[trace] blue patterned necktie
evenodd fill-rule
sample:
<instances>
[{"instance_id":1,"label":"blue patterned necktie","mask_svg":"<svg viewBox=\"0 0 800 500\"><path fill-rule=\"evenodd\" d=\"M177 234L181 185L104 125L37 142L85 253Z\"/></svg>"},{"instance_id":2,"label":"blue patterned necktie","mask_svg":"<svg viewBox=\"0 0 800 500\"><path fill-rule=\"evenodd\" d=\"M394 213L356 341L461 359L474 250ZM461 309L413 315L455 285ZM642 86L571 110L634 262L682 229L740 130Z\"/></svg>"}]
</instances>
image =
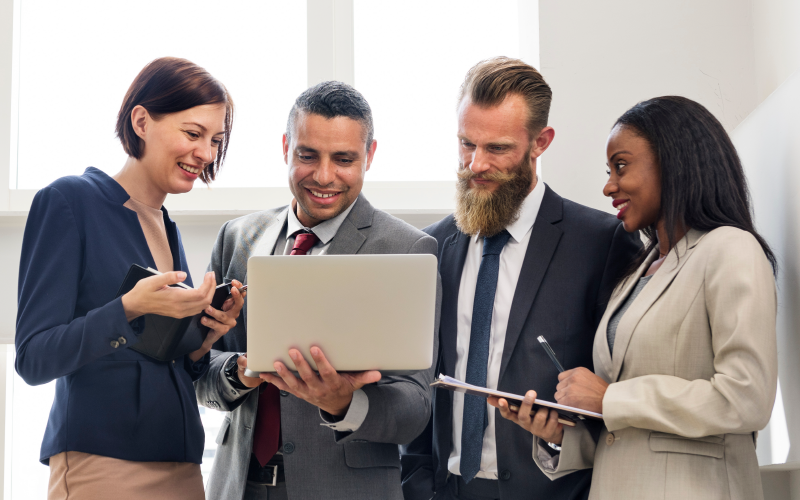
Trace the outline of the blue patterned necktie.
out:
<instances>
[{"instance_id":1,"label":"blue patterned necktie","mask_svg":"<svg viewBox=\"0 0 800 500\"><path fill-rule=\"evenodd\" d=\"M466 382L477 386L486 387L492 314L499 272L500 254L511 236L506 230L496 235L484 238L483 252L477 280L473 307L466 375ZM465 394L462 424L460 470L464 482L470 482L480 469L484 433L488 424L487 403L485 398Z\"/></svg>"}]
</instances>

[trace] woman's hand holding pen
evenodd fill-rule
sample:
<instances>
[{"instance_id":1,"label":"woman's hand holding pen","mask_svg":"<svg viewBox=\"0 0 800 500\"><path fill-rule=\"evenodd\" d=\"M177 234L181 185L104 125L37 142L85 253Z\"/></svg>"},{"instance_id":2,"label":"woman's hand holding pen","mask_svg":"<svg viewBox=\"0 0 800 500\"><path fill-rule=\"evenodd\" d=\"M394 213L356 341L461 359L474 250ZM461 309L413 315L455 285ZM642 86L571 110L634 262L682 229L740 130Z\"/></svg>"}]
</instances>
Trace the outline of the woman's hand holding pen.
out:
<instances>
[{"instance_id":1,"label":"woman's hand holding pen","mask_svg":"<svg viewBox=\"0 0 800 500\"><path fill-rule=\"evenodd\" d=\"M605 393L609 385L607 382L585 367L580 367L559 373L559 382L556 388L555 398L558 403L598 413L602 413L603 399Z\"/></svg>"},{"instance_id":2,"label":"woman's hand holding pen","mask_svg":"<svg viewBox=\"0 0 800 500\"><path fill-rule=\"evenodd\" d=\"M231 297L226 300L222 306L222 310L218 310L209 305L205 309L205 313L211 317L203 317L200 323L210 328L205 340L201 348L189 354L190 359L195 362L205 355L216 341L224 335L237 324L237 319L244 304L244 299L247 293L238 291L242 287L242 283L237 280L232 280L231 285Z\"/></svg>"},{"instance_id":3,"label":"woman's hand holding pen","mask_svg":"<svg viewBox=\"0 0 800 500\"><path fill-rule=\"evenodd\" d=\"M179 271L160 274L140 280L132 290L122 296L122 304L129 322L140 316L147 314L155 314L177 318L182 318L195 315L210 306L215 290L215 277L213 272L206 273L202 285L195 289L169 286L184 281L187 276L185 272Z\"/></svg>"},{"instance_id":4,"label":"woman's hand holding pen","mask_svg":"<svg viewBox=\"0 0 800 500\"><path fill-rule=\"evenodd\" d=\"M488 400L489 404L499 409L502 417L515 423L536 436L541 438L547 442L558 444L562 444L563 434L563 425L558 422L558 413L545 407L540 407L533 416L531 413L532 407L536 398L536 391L528 391L526 394L518 411L515 412L510 409L507 400L503 398L489 397Z\"/></svg>"}]
</instances>

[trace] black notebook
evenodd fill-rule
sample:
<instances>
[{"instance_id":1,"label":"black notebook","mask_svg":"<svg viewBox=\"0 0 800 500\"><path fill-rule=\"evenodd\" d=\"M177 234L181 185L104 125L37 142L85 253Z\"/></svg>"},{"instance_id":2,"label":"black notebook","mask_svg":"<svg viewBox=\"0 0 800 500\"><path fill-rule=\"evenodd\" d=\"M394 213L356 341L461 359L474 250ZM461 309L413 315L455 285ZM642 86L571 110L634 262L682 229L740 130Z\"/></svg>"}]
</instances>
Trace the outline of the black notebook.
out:
<instances>
[{"instance_id":1,"label":"black notebook","mask_svg":"<svg viewBox=\"0 0 800 500\"><path fill-rule=\"evenodd\" d=\"M145 322L143 330L139 337L141 341L130 348L159 361L171 361L199 349L204 341L209 329L200 322L206 313L202 312L196 315L184 318L175 318L151 314L144 315L140 318ZM157 275L157 271L133 264L130 268L116 296L118 297L128 292L142 279ZM217 309L221 309L225 301L230 296L231 286L228 282L217 286L211 305ZM189 288L181 283L172 286Z\"/></svg>"}]
</instances>

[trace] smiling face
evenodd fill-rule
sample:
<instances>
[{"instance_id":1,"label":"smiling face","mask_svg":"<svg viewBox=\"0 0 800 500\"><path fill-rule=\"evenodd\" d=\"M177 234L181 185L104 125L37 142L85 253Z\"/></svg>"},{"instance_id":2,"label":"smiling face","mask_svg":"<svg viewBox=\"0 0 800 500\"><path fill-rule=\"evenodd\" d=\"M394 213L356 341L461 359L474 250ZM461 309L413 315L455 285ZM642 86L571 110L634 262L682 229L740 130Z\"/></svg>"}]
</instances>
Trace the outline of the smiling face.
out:
<instances>
[{"instance_id":1,"label":"smiling face","mask_svg":"<svg viewBox=\"0 0 800 500\"><path fill-rule=\"evenodd\" d=\"M613 199L612 204L618 211L617 218L622 220L625 231L632 232L643 229L657 223L661 208L661 191L660 170L656 156L648 141L629 127L618 125L612 130L607 142L607 164L609 168L609 178L603 190L604 195Z\"/></svg>"},{"instance_id":2,"label":"smiling face","mask_svg":"<svg viewBox=\"0 0 800 500\"><path fill-rule=\"evenodd\" d=\"M328 119L320 115L300 111L294 121L294 129L290 135L290 141L283 135L283 147L284 159L289 167L289 180L290 188L298 205L296 212L299 221L306 227L312 227L341 213L355 201L361 191L366 171L369 170L377 145L375 140L367 150L364 128L361 123L348 117L340 116Z\"/></svg>"},{"instance_id":3,"label":"smiling face","mask_svg":"<svg viewBox=\"0 0 800 500\"><path fill-rule=\"evenodd\" d=\"M145 169L153 187L167 194L185 193L191 190L195 180L205 167L214 162L225 131L225 120L226 110L223 104L197 106L183 111L167 114L155 119L140 106L136 107L132 114L135 132L144 140L144 152L139 161Z\"/></svg>"}]
</instances>

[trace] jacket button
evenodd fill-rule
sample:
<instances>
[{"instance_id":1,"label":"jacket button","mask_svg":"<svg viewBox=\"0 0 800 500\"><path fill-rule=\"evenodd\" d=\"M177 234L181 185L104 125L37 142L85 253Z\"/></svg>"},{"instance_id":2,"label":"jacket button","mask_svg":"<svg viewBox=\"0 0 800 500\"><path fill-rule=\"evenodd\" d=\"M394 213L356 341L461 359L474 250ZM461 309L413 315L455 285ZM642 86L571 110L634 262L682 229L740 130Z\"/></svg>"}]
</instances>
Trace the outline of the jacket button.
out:
<instances>
[{"instance_id":1,"label":"jacket button","mask_svg":"<svg viewBox=\"0 0 800 500\"><path fill-rule=\"evenodd\" d=\"M283 453L289 455L287 454L292 454L295 450L295 446L292 442L288 442L283 445Z\"/></svg>"},{"instance_id":2,"label":"jacket button","mask_svg":"<svg viewBox=\"0 0 800 500\"><path fill-rule=\"evenodd\" d=\"M119 342L115 340L110 342L111 347L116 348L120 347L119 346Z\"/></svg>"},{"instance_id":3,"label":"jacket button","mask_svg":"<svg viewBox=\"0 0 800 500\"><path fill-rule=\"evenodd\" d=\"M125 345L127 342L126 338L121 336L121 337L118 338L118 342L122 345Z\"/></svg>"},{"instance_id":4,"label":"jacket button","mask_svg":"<svg viewBox=\"0 0 800 500\"><path fill-rule=\"evenodd\" d=\"M609 433L606 438L606 444L609 446L613 445L615 440L615 436L611 433Z\"/></svg>"},{"instance_id":5,"label":"jacket button","mask_svg":"<svg viewBox=\"0 0 800 500\"><path fill-rule=\"evenodd\" d=\"M280 390L282 391L279 391L280 396L285 397L287 397L289 393L286 391Z\"/></svg>"},{"instance_id":6,"label":"jacket button","mask_svg":"<svg viewBox=\"0 0 800 500\"><path fill-rule=\"evenodd\" d=\"M503 470L500 474L500 479L504 481L508 481L511 477L511 472L508 470Z\"/></svg>"}]
</instances>

